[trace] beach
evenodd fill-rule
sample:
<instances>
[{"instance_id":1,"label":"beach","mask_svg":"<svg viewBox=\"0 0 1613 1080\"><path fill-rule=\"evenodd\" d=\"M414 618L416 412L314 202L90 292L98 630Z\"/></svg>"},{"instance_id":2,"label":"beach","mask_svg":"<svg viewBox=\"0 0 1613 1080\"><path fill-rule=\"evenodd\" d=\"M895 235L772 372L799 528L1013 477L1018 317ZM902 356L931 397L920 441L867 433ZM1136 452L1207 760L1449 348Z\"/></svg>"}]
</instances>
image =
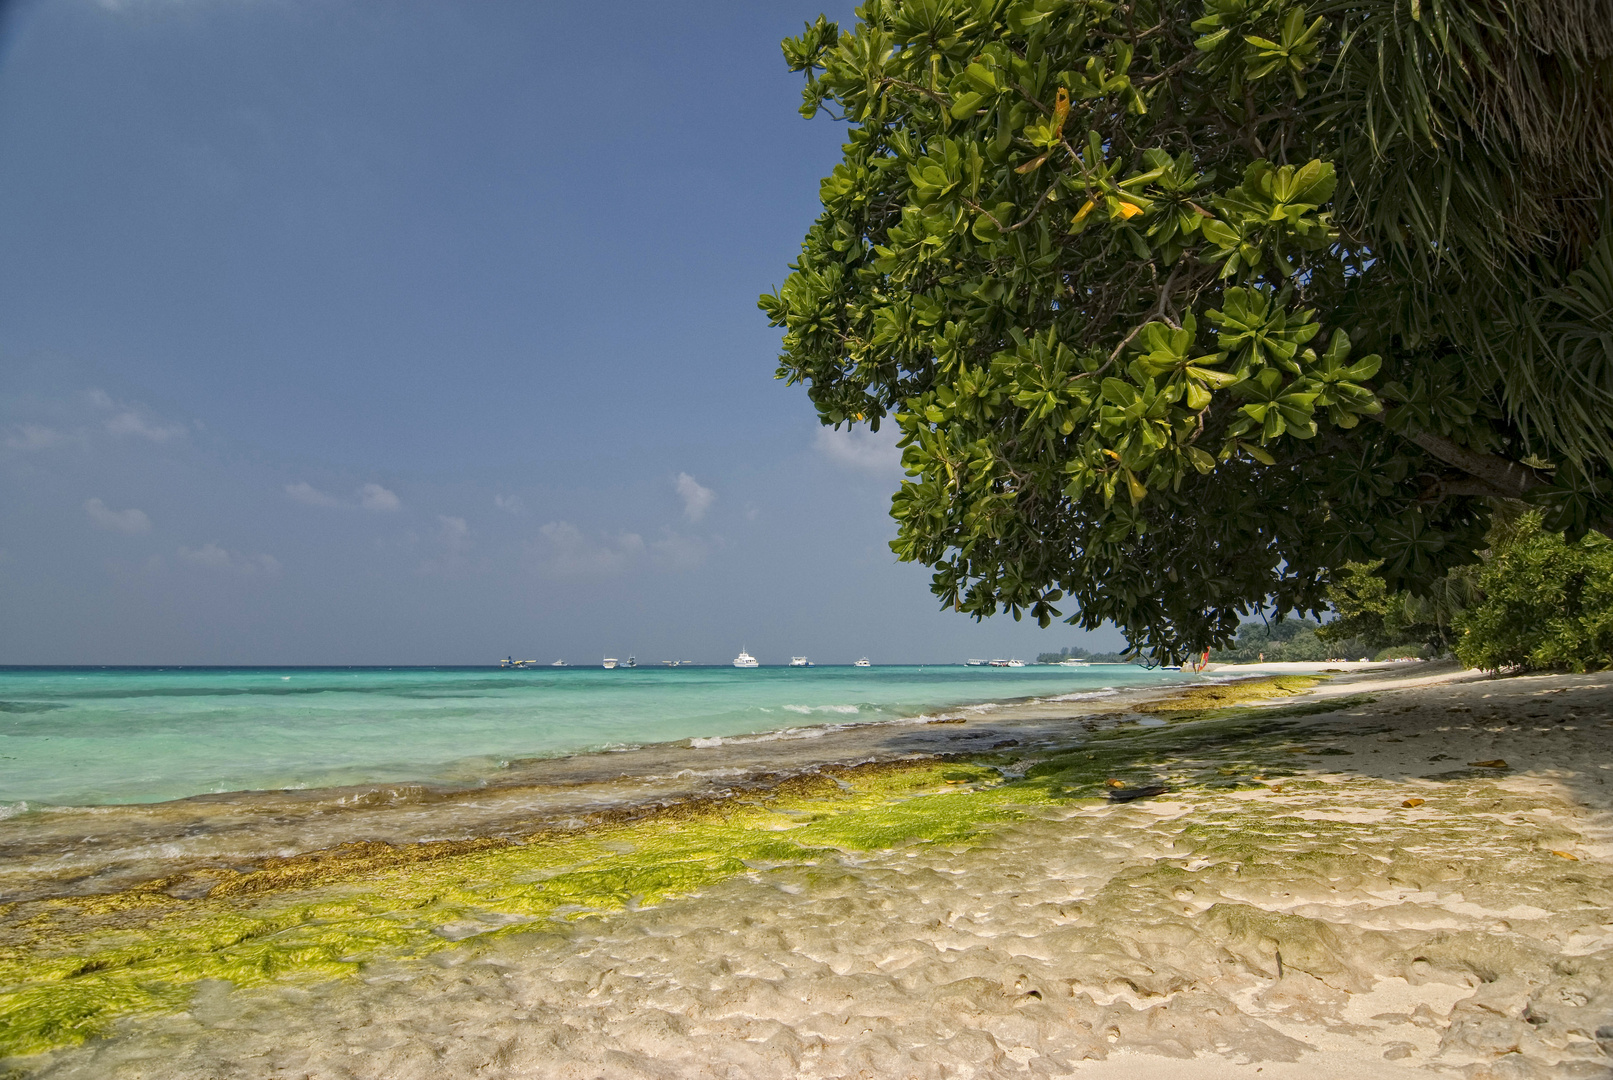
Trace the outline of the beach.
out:
<instances>
[{"instance_id":1,"label":"beach","mask_svg":"<svg viewBox=\"0 0 1613 1080\"><path fill-rule=\"evenodd\" d=\"M799 738L724 737L532 763L503 787L369 786L367 804L331 789L117 807L116 828L97 833L79 812L0 851L0 951L11 1074L20 1077L1235 1077L1606 1077L1613 1058L1613 675L1488 678L1444 664L1398 664L1195 683L853 726Z\"/></svg>"}]
</instances>

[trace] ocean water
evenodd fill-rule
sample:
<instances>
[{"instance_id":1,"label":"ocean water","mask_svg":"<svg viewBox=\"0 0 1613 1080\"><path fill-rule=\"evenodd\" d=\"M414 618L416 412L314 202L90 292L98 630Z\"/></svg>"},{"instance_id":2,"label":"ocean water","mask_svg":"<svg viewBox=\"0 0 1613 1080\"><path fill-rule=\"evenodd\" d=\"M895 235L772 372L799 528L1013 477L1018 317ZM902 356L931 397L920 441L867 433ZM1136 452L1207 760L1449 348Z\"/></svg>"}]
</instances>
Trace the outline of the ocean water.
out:
<instances>
[{"instance_id":1,"label":"ocean water","mask_svg":"<svg viewBox=\"0 0 1613 1080\"><path fill-rule=\"evenodd\" d=\"M0 816L41 805L82 806L155 802L209 793L417 781L474 786L494 778L513 761L689 740L697 747L770 732L800 738L846 725L891 722L1016 700L1095 695L1191 678L1178 673L1115 665L1086 668L840 667L734 669L723 667L604 669L374 668L0 668Z\"/></svg>"}]
</instances>

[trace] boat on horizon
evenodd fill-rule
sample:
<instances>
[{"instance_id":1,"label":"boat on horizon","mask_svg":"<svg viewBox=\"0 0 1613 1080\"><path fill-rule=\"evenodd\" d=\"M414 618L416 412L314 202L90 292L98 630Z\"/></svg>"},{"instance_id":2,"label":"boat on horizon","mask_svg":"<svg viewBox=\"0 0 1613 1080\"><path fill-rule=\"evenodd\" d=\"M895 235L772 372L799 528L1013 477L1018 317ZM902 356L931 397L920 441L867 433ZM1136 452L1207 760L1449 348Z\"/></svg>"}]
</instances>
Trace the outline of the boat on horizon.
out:
<instances>
[{"instance_id":1,"label":"boat on horizon","mask_svg":"<svg viewBox=\"0 0 1613 1080\"><path fill-rule=\"evenodd\" d=\"M551 667L570 667L569 662L563 659L558 659L550 664Z\"/></svg>"},{"instance_id":2,"label":"boat on horizon","mask_svg":"<svg viewBox=\"0 0 1613 1080\"><path fill-rule=\"evenodd\" d=\"M1025 665L1023 661L1016 659L993 659L988 662L988 666L1006 668L1011 668L1024 667Z\"/></svg>"},{"instance_id":3,"label":"boat on horizon","mask_svg":"<svg viewBox=\"0 0 1613 1080\"><path fill-rule=\"evenodd\" d=\"M618 666L619 662L617 658L604 658L601 665L606 669L614 669Z\"/></svg>"},{"instance_id":4,"label":"boat on horizon","mask_svg":"<svg viewBox=\"0 0 1613 1080\"><path fill-rule=\"evenodd\" d=\"M734 668L756 668L760 666L756 658L743 648L738 656L734 659L733 664Z\"/></svg>"},{"instance_id":5,"label":"boat on horizon","mask_svg":"<svg viewBox=\"0 0 1613 1080\"><path fill-rule=\"evenodd\" d=\"M1058 666L1073 667L1082 667L1089 666L1089 661L1077 658L1068 658L1058 662Z\"/></svg>"},{"instance_id":6,"label":"boat on horizon","mask_svg":"<svg viewBox=\"0 0 1613 1080\"><path fill-rule=\"evenodd\" d=\"M972 658L965 661L966 666L986 666L987 661L983 659L976 659Z\"/></svg>"},{"instance_id":7,"label":"boat on horizon","mask_svg":"<svg viewBox=\"0 0 1613 1080\"><path fill-rule=\"evenodd\" d=\"M872 666L870 661L866 656L855 661L853 666L867 668Z\"/></svg>"},{"instance_id":8,"label":"boat on horizon","mask_svg":"<svg viewBox=\"0 0 1613 1080\"><path fill-rule=\"evenodd\" d=\"M809 667L814 666L806 656L792 656L790 659L790 667Z\"/></svg>"}]
</instances>

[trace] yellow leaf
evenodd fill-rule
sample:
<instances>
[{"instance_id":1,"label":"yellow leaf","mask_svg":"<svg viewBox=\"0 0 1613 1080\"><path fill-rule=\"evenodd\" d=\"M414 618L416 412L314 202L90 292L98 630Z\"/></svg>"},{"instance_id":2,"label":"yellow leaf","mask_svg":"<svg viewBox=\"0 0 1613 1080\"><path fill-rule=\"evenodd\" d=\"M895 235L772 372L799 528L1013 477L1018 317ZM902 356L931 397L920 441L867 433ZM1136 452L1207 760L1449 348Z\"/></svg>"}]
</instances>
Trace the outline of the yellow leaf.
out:
<instances>
[{"instance_id":1,"label":"yellow leaf","mask_svg":"<svg viewBox=\"0 0 1613 1080\"><path fill-rule=\"evenodd\" d=\"M1094 210L1096 205L1094 201L1089 198L1075 215L1072 224L1080 224Z\"/></svg>"},{"instance_id":2,"label":"yellow leaf","mask_svg":"<svg viewBox=\"0 0 1613 1080\"><path fill-rule=\"evenodd\" d=\"M1130 203L1120 200L1118 208L1122 217L1128 220L1143 213L1142 209Z\"/></svg>"},{"instance_id":3,"label":"yellow leaf","mask_svg":"<svg viewBox=\"0 0 1613 1080\"><path fill-rule=\"evenodd\" d=\"M1133 473L1128 469L1125 474L1131 497L1134 503L1141 502L1147 495L1147 487L1135 477Z\"/></svg>"},{"instance_id":4,"label":"yellow leaf","mask_svg":"<svg viewBox=\"0 0 1613 1080\"><path fill-rule=\"evenodd\" d=\"M1060 87L1057 92L1053 118L1053 132L1061 132L1069 112L1070 103L1067 89Z\"/></svg>"}]
</instances>

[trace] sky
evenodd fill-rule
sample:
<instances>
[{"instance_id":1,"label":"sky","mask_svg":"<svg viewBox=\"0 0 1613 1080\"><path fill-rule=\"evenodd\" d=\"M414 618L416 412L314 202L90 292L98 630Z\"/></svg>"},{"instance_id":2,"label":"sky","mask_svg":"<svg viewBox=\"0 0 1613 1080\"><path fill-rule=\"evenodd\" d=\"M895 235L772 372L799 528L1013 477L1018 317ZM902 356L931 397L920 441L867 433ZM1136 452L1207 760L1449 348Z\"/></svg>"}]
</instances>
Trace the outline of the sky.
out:
<instances>
[{"instance_id":1,"label":"sky","mask_svg":"<svg viewBox=\"0 0 1613 1080\"><path fill-rule=\"evenodd\" d=\"M803 653L821 662L938 662L1120 644L1119 635L995 618L980 624L938 608L924 568L895 562L888 499L902 478L891 435L821 429L803 391L773 379L779 339L755 303L781 281L817 208L817 182L837 162L844 126L798 116L800 77L786 71L777 42L823 11L849 25L851 5L808 0L703 0L699 3L540 4L524 0L23 0L0 12L0 664L410 664L487 662L505 656L594 664L602 655L726 662L743 646L769 664Z\"/></svg>"}]
</instances>

